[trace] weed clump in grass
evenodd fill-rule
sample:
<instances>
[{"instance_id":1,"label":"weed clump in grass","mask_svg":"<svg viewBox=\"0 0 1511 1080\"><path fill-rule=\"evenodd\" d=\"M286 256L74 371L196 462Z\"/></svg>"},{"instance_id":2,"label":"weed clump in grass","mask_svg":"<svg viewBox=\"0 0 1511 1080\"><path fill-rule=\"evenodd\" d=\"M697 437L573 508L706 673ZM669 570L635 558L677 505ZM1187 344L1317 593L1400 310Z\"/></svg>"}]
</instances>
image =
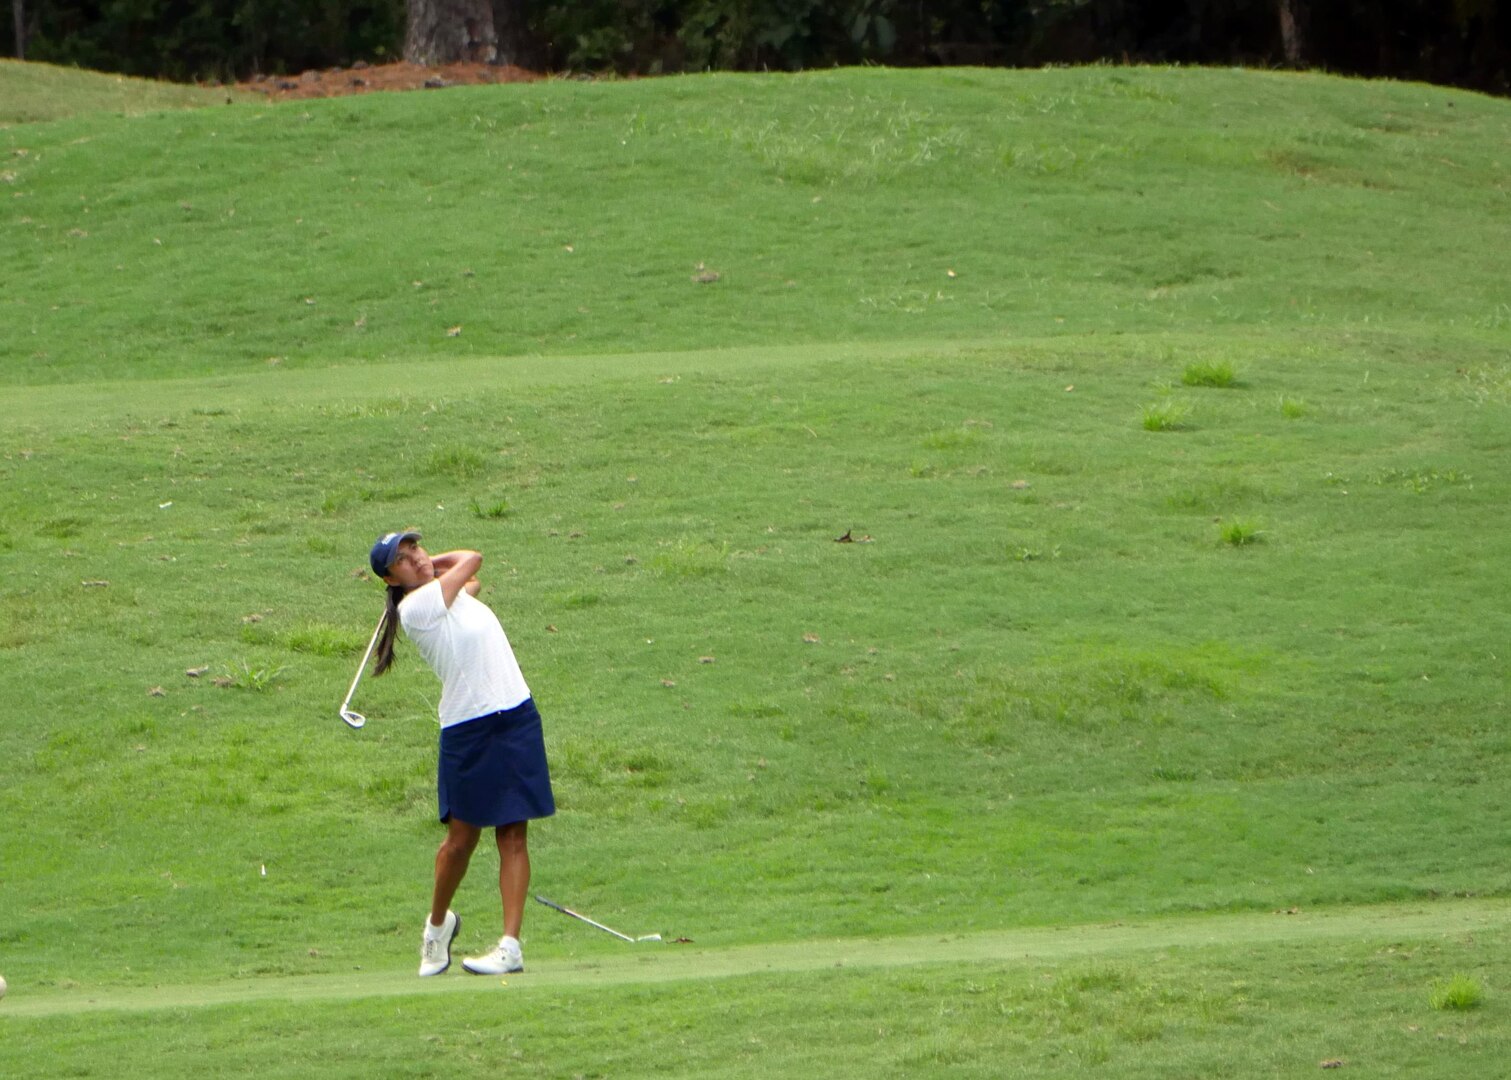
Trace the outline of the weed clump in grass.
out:
<instances>
[{"instance_id":1,"label":"weed clump in grass","mask_svg":"<svg viewBox=\"0 0 1511 1080\"><path fill-rule=\"evenodd\" d=\"M475 517L482 520L494 520L506 517L510 514L511 509L506 498L501 498L484 503L474 497L470 502L470 507Z\"/></svg>"},{"instance_id":2,"label":"weed clump in grass","mask_svg":"<svg viewBox=\"0 0 1511 1080\"><path fill-rule=\"evenodd\" d=\"M1256 522L1246 519L1235 519L1221 525L1220 534L1223 541L1231 546L1240 547L1258 543L1262 539L1263 533Z\"/></svg>"},{"instance_id":3,"label":"weed clump in grass","mask_svg":"<svg viewBox=\"0 0 1511 1080\"><path fill-rule=\"evenodd\" d=\"M1239 384L1231 364L1224 362L1204 362L1186 366L1182 376L1182 384L1189 386L1220 388L1236 388Z\"/></svg>"},{"instance_id":4,"label":"weed clump in grass","mask_svg":"<svg viewBox=\"0 0 1511 1080\"><path fill-rule=\"evenodd\" d=\"M321 656L343 656L360 652L363 645L363 637L343 628L321 623L304 623L286 635L283 643L289 650Z\"/></svg>"},{"instance_id":5,"label":"weed clump in grass","mask_svg":"<svg viewBox=\"0 0 1511 1080\"><path fill-rule=\"evenodd\" d=\"M426 463L426 471L432 474L450 476L460 479L467 479L480 475L485 470L486 464L482 454L470 446L451 446L436 449L429 456Z\"/></svg>"},{"instance_id":6,"label":"weed clump in grass","mask_svg":"<svg viewBox=\"0 0 1511 1080\"><path fill-rule=\"evenodd\" d=\"M1429 994L1429 1002L1432 1008L1439 1011L1450 1010L1466 1010L1477 1008L1482 1002L1483 995L1481 985L1471 977L1461 974L1455 974L1452 978L1434 984Z\"/></svg>"},{"instance_id":7,"label":"weed clump in grass","mask_svg":"<svg viewBox=\"0 0 1511 1080\"><path fill-rule=\"evenodd\" d=\"M979 431L970 427L933 431L924 438L923 444L927 449L939 451L970 450L978 446L983 441Z\"/></svg>"},{"instance_id":8,"label":"weed clump in grass","mask_svg":"<svg viewBox=\"0 0 1511 1080\"><path fill-rule=\"evenodd\" d=\"M239 666L227 667L222 675L214 680L215 685L225 688L241 689L262 692L270 688L284 672L284 668L255 667L243 660Z\"/></svg>"},{"instance_id":9,"label":"weed clump in grass","mask_svg":"<svg viewBox=\"0 0 1511 1080\"><path fill-rule=\"evenodd\" d=\"M1303 399L1281 396L1280 401L1280 409L1282 416L1288 419L1298 419L1306 414L1310 410Z\"/></svg>"},{"instance_id":10,"label":"weed clump in grass","mask_svg":"<svg viewBox=\"0 0 1511 1080\"><path fill-rule=\"evenodd\" d=\"M89 522L83 518L68 516L50 519L39 527L38 531L44 535L57 539L70 539L80 536Z\"/></svg>"},{"instance_id":11,"label":"weed clump in grass","mask_svg":"<svg viewBox=\"0 0 1511 1080\"><path fill-rule=\"evenodd\" d=\"M406 486L394 486L385 488L363 487L346 488L325 492L319 511L326 515L336 515L346 511L355 505L376 502L396 502L412 497L417 489Z\"/></svg>"},{"instance_id":12,"label":"weed clump in grass","mask_svg":"<svg viewBox=\"0 0 1511 1080\"><path fill-rule=\"evenodd\" d=\"M1452 486L1462 484L1472 485L1472 476L1457 469L1390 468L1381 470L1369 478L1372 482L1381 486L1394 486L1399 485L1418 494L1422 494L1434 487L1441 485Z\"/></svg>"},{"instance_id":13,"label":"weed clump in grass","mask_svg":"<svg viewBox=\"0 0 1511 1080\"><path fill-rule=\"evenodd\" d=\"M1009 552L1013 558L1020 562L1029 562L1047 559L1056 560L1060 558L1061 548L1057 545L1047 550L1040 548L1032 548L1024 546L1009 546Z\"/></svg>"},{"instance_id":14,"label":"weed clump in grass","mask_svg":"<svg viewBox=\"0 0 1511 1080\"><path fill-rule=\"evenodd\" d=\"M1173 400L1166 400L1149 405L1144 408L1142 416L1142 425L1145 430L1159 432L1185 429L1191 411L1190 406Z\"/></svg>"},{"instance_id":15,"label":"weed clump in grass","mask_svg":"<svg viewBox=\"0 0 1511 1080\"><path fill-rule=\"evenodd\" d=\"M727 572L731 556L729 544L725 542L718 544L708 541L699 541L683 538L665 548L650 560L650 567L657 575L665 577L703 577Z\"/></svg>"}]
</instances>

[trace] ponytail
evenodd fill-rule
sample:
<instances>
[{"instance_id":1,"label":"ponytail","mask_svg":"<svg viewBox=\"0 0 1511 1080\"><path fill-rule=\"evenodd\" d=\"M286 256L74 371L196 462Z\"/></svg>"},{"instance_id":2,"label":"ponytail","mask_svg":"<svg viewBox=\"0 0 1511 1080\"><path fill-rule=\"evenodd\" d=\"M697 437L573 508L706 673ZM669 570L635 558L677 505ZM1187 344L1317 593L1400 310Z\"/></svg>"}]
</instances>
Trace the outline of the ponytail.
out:
<instances>
[{"instance_id":1,"label":"ponytail","mask_svg":"<svg viewBox=\"0 0 1511 1080\"><path fill-rule=\"evenodd\" d=\"M382 676L391 666L394 659L394 644L399 624L398 603L407 592L402 586L390 585L386 589L386 602L382 631L376 649L376 663L374 669L374 676Z\"/></svg>"}]
</instances>

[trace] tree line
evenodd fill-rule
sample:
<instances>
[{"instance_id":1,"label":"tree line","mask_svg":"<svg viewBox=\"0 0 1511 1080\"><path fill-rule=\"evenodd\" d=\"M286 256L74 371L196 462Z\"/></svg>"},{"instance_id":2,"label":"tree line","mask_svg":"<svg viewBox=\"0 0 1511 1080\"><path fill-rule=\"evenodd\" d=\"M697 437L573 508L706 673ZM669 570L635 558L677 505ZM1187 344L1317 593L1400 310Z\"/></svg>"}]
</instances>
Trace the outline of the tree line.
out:
<instances>
[{"instance_id":1,"label":"tree line","mask_svg":"<svg viewBox=\"0 0 1511 1080\"><path fill-rule=\"evenodd\" d=\"M794 70L852 64L1032 66L1104 60L1301 67L1456 85L1504 94L1511 91L1511 3L1501 0L857 0L181 0L11 0L13 17L0 31L0 51L30 59L177 80L221 80L406 58L433 63L464 59L517 64L543 71L606 72L641 75L708 70Z\"/></svg>"}]
</instances>

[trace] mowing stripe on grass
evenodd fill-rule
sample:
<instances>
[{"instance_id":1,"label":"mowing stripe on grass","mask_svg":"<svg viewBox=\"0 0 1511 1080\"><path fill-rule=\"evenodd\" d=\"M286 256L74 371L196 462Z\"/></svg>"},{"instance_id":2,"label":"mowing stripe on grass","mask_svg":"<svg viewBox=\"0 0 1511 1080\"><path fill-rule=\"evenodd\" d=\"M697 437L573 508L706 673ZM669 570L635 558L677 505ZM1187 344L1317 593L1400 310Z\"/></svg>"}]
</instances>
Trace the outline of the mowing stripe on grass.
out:
<instances>
[{"instance_id":1,"label":"mowing stripe on grass","mask_svg":"<svg viewBox=\"0 0 1511 1080\"><path fill-rule=\"evenodd\" d=\"M482 388L578 385L605 379L657 378L698 372L747 372L756 367L808 366L828 362L950 356L976 349L1010 347L1003 339L943 341L917 340L871 343L766 346L627 354L480 357L426 361L424 387L409 390L415 398L453 399ZM150 412L163 414L213 406L225 410L298 402L309 407L386 396L413 386L411 361L353 366L266 370L228 375L150 380ZM7 390L8 408L0 429L47 420L47 428L144 413L141 380L13 387Z\"/></svg>"},{"instance_id":2,"label":"mowing stripe on grass","mask_svg":"<svg viewBox=\"0 0 1511 1080\"><path fill-rule=\"evenodd\" d=\"M1455 936L1511 927L1511 899L1392 904L1305 912L1191 916L1090 925L1015 929L964 934L787 942L714 950L683 945L643 945L566 960L533 955L528 973L501 979L462 975L457 962L448 975L420 981L405 964L402 970L361 971L339 976L261 978L159 987L31 991L20 985L0 1008L0 1016L40 1016L106 1011L148 1011L224 1005L264 1000L321 1001L444 993L539 992L555 989L697 980L765 973L791 973L837 968L887 968L936 963L1052 963L1145 951L1243 945L1258 948L1279 943L1385 941Z\"/></svg>"}]
</instances>

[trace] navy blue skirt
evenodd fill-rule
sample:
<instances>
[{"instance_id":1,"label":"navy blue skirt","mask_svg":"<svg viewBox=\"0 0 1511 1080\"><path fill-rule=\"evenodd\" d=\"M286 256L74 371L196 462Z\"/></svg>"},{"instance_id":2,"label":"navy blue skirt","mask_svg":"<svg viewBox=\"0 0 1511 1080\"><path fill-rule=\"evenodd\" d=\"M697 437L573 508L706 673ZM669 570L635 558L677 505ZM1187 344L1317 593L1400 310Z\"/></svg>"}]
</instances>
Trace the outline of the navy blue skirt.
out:
<instances>
[{"instance_id":1,"label":"navy blue skirt","mask_svg":"<svg viewBox=\"0 0 1511 1080\"><path fill-rule=\"evenodd\" d=\"M517 706L441 729L438 769L439 820L446 822L453 816L463 822L480 827L499 826L553 815L555 809L539 714L531 698Z\"/></svg>"}]
</instances>

